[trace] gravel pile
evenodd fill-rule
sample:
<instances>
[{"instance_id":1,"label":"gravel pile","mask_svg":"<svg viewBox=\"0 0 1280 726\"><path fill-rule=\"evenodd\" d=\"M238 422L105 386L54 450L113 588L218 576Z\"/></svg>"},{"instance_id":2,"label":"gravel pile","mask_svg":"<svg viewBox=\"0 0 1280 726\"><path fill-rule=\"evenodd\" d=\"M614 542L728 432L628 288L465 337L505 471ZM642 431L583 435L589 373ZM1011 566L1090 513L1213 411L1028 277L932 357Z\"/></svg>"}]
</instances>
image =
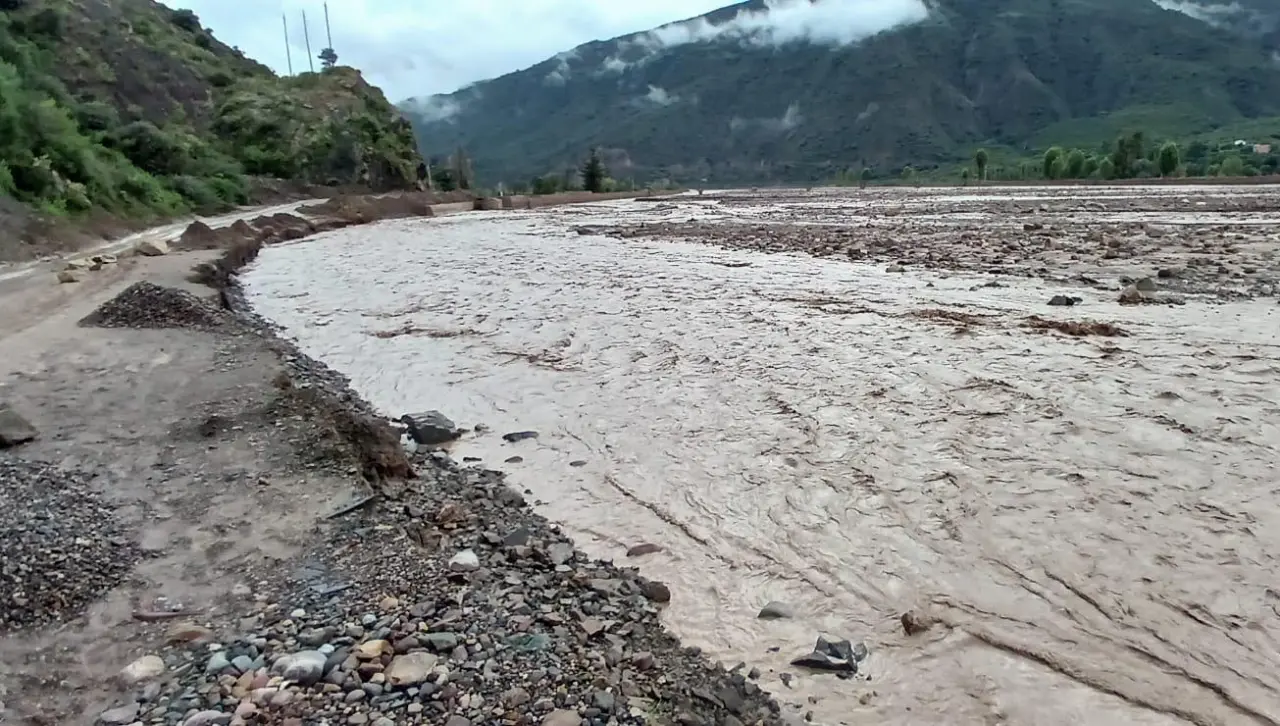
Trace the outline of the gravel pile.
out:
<instances>
[{"instance_id":1,"label":"gravel pile","mask_svg":"<svg viewBox=\"0 0 1280 726\"><path fill-rule=\"evenodd\" d=\"M446 458L419 460L420 479L394 501L384 499L346 516L287 583L269 577L254 588L260 605L221 641L195 623L170 624L170 640L188 642L162 651L164 670L175 678L140 689L135 700L108 712L106 722L161 724L231 723L393 725L543 724L560 726L678 722L687 726L733 726L781 723L777 705L753 683L758 674L712 666L696 649L685 649L659 625L658 610L671 596L666 587L606 562L587 561L557 529L535 514L497 472L459 469Z\"/></svg>"},{"instance_id":2,"label":"gravel pile","mask_svg":"<svg viewBox=\"0 0 1280 726\"><path fill-rule=\"evenodd\" d=\"M130 286L80 321L83 326L118 328L220 328L234 322L234 317L227 311L205 302L189 292L157 285L143 280Z\"/></svg>"},{"instance_id":3,"label":"gravel pile","mask_svg":"<svg viewBox=\"0 0 1280 726\"><path fill-rule=\"evenodd\" d=\"M121 582L137 558L137 551L131 540L115 522L112 508L101 501L87 484L90 476L44 464L0 455L0 630L63 621L78 616L91 601Z\"/></svg>"}]
</instances>

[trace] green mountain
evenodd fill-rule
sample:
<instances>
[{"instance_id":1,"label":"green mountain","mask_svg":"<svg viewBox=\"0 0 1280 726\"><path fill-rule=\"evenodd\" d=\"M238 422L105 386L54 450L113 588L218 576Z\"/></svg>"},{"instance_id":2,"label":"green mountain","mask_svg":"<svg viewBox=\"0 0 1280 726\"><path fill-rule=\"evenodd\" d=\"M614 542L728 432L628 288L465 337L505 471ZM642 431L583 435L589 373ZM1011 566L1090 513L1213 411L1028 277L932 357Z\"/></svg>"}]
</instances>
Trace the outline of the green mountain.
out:
<instances>
[{"instance_id":1,"label":"green mountain","mask_svg":"<svg viewBox=\"0 0 1280 726\"><path fill-rule=\"evenodd\" d=\"M68 218L98 212L121 218L162 216L246 202L260 176L294 183L357 184L378 190L412 186L420 159L410 126L379 90L366 83L355 69L340 67L284 78L215 39L191 11L170 9L151 0L0 0L0 232L22 234L24 214Z\"/></svg>"},{"instance_id":2,"label":"green mountain","mask_svg":"<svg viewBox=\"0 0 1280 726\"><path fill-rule=\"evenodd\" d=\"M1022 154L1060 142L1055 135L1086 137L1091 145L1112 141L1118 133L1143 130L1148 138L1181 138L1280 113L1280 65L1259 34L1225 21L1215 24L1149 0L885 0L879 5L888 20L899 6L901 23L849 44L832 22L803 24L801 14L816 8L791 5L780 8L754 0L657 30L584 45L529 68L449 94L404 102L424 150L437 155L465 147L481 183L526 181L533 175L562 172L599 145L614 177L719 182L827 180L843 169L865 166L886 169L948 165L969 157L979 144ZM1273 0L1246 0L1271 17ZM909 8L928 8L912 17Z\"/></svg>"}]
</instances>

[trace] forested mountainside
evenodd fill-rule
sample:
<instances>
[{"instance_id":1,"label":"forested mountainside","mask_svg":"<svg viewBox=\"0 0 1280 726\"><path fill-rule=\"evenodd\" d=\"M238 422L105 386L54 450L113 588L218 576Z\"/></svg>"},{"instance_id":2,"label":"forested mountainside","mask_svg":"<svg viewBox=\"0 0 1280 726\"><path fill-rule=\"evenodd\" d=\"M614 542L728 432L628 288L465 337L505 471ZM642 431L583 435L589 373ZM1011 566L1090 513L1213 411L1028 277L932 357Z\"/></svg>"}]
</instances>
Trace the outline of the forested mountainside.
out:
<instances>
[{"instance_id":1,"label":"forested mountainside","mask_svg":"<svg viewBox=\"0 0 1280 726\"><path fill-rule=\"evenodd\" d=\"M245 202L251 189L250 178L258 176L302 183L366 185L376 190L412 186L420 159L410 125L392 104L354 69L338 66L284 78L217 40L191 11L173 10L151 0L0 0L0 214L11 220L25 209L56 217L99 211L120 216L160 216Z\"/></svg>"},{"instance_id":2,"label":"forested mountainside","mask_svg":"<svg viewBox=\"0 0 1280 726\"><path fill-rule=\"evenodd\" d=\"M519 182L579 164L590 147L600 147L613 177L717 182L825 180L850 167L927 167L969 158L979 144L1030 152L1059 142L1056 136L1096 136L1097 143L1110 143L1116 134L1142 130L1151 139L1188 136L1280 114L1280 62L1268 46L1266 23L1278 15L1270 0L1236 0L1233 13L1206 14L1214 3L1171 9L1171 0L960 0L887 0L879 6L880 28L861 16L841 14L840 0L769 3L751 0L682 23L571 49L534 66L448 94L404 102L424 149L436 155L464 147L482 184Z\"/></svg>"}]
</instances>

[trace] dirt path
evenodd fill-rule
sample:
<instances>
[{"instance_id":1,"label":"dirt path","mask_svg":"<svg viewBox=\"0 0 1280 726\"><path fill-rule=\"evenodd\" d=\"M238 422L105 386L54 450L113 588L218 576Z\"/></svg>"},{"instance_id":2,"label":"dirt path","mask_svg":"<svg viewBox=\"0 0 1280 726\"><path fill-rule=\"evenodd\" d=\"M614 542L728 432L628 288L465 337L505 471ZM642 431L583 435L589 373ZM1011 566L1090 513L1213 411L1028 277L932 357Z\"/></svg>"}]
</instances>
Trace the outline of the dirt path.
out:
<instances>
[{"instance_id":1,"label":"dirt path","mask_svg":"<svg viewBox=\"0 0 1280 726\"><path fill-rule=\"evenodd\" d=\"M41 277L46 289L33 285L0 296L0 308L20 313L6 316L0 365L0 397L25 415L42 433L38 439L15 450L15 455L97 472L95 484L120 510L127 527L137 529L145 556L128 581L95 606L74 626L28 635L0 636L0 694L16 724L22 717L60 724L87 723L115 697L114 677L165 626L136 622L130 613L160 598L211 619L232 604L235 590L296 552L320 516L352 491L353 478L309 468L304 460L313 433L309 421L275 415L280 393L272 383L283 370L277 357L256 335L231 336L176 329L142 330L77 327L76 321L129 285L142 279L180 287L192 265L211 254L201 252L129 260L71 290Z\"/></svg>"}]
</instances>

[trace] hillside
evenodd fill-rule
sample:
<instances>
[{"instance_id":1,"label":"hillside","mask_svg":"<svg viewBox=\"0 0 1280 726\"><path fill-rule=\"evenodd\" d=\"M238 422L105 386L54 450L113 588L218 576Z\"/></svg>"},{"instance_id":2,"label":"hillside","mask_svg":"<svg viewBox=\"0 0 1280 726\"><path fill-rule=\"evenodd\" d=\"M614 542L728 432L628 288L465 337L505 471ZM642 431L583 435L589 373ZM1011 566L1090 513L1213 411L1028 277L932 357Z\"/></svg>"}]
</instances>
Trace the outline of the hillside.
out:
<instances>
[{"instance_id":1,"label":"hillside","mask_svg":"<svg viewBox=\"0 0 1280 726\"><path fill-rule=\"evenodd\" d=\"M1253 118L1280 115L1280 66L1258 38L1159 6L1152 0L930 0L927 15L920 0L885 0L883 31L859 38L844 37L814 10L839 0L769 11L763 0L751 0L684 23L575 48L532 67L443 96L404 103L426 150L434 154L465 146L481 183L524 181L535 175L558 172L583 158L589 146L601 145L614 177L706 179L711 182L828 180L844 168L867 166L890 170L908 164L926 168L968 157L978 144L1030 151L1044 130L1074 125L1111 130L1105 119L1137 116L1154 125L1143 130L1152 138L1196 133ZM904 8L898 25L892 25L894 7ZM808 11L816 22L801 22Z\"/></svg>"},{"instance_id":2,"label":"hillside","mask_svg":"<svg viewBox=\"0 0 1280 726\"><path fill-rule=\"evenodd\" d=\"M340 67L284 78L215 39L191 11L175 11L149 0L0 0L0 211L8 233L23 226L13 220L24 208L58 219L97 212L124 218L162 216L247 202L257 176L271 177L298 184L357 184L378 190L412 186L420 160L410 127L379 90L366 83L355 69Z\"/></svg>"}]
</instances>

